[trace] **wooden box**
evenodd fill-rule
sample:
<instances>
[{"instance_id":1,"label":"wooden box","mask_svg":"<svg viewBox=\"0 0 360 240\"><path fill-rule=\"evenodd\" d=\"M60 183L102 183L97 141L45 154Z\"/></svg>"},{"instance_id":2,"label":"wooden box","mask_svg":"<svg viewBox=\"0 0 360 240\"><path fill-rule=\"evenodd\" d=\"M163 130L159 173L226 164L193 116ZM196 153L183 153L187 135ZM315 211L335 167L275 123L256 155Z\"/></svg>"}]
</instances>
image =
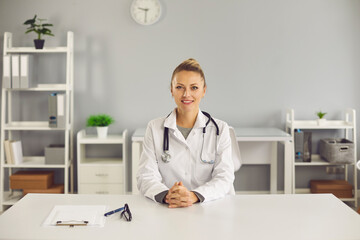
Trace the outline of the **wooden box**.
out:
<instances>
[{"instance_id":1,"label":"wooden box","mask_svg":"<svg viewBox=\"0 0 360 240\"><path fill-rule=\"evenodd\" d=\"M64 193L64 185L62 184L55 184L46 189L23 189L23 194L24 196L29 193Z\"/></svg>"},{"instance_id":2,"label":"wooden box","mask_svg":"<svg viewBox=\"0 0 360 240\"><path fill-rule=\"evenodd\" d=\"M53 185L54 173L53 171L19 171L10 176L10 188L13 189L47 189L51 186Z\"/></svg>"},{"instance_id":3,"label":"wooden box","mask_svg":"<svg viewBox=\"0 0 360 240\"><path fill-rule=\"evenodd\" d=\"M353 186L345 180L311 180L310 183L311 189L311 193L331 193L337 197L340 198L352 198L353 196L352 189L353 191Z\"/></svg>"}]
</instances>

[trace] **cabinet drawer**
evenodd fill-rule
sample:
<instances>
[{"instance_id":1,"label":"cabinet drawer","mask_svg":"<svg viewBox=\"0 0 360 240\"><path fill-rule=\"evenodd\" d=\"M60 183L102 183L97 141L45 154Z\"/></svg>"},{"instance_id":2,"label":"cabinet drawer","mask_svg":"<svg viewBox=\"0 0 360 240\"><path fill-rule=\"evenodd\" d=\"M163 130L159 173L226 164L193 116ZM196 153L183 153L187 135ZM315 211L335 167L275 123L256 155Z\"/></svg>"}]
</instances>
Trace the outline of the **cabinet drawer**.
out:
<instances>
[{"instance_id":1,"label":"cabinet drawer","mask_svg":"<svg viewBox=\"0 0 360 240\"><path fill-rule=\"evenodd\" d=\"M86 184L83 183L79 184L79 194L123 194L125 193L124 188L124 184Z\"/></svg>"},{"instance_id":2,"label":"cabinet drawer","mask_svg":"<svg viewBox=\"0 0 360 240\"><path fill-rule=\"evenodd\" d=\"M79 183L123 183L123 174L124 174L123 170L123 166L80 166L79 177Z\"/></svg>"}]
</instances>

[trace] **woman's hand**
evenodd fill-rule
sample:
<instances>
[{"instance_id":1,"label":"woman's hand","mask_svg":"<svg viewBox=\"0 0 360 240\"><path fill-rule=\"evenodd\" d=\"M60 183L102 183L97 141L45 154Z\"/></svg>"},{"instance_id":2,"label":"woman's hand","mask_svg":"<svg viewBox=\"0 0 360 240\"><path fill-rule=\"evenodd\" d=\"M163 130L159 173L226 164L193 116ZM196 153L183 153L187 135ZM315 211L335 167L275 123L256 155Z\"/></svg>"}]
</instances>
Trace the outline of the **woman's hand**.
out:
<instances>
[{"instance_id":1,"label":"woman's hand","mask_svg":"<svg viewBox=\"0 0 360 240\"><path fill-rule=\"evenodd\" d=\"M166 196L165 202L169 204L169 208L186 207L192 206L192 204L199 201L198 197L194 193L190 191L184 186L182 182L175 182L175 183Z\"/></svg>"}]
</instances>

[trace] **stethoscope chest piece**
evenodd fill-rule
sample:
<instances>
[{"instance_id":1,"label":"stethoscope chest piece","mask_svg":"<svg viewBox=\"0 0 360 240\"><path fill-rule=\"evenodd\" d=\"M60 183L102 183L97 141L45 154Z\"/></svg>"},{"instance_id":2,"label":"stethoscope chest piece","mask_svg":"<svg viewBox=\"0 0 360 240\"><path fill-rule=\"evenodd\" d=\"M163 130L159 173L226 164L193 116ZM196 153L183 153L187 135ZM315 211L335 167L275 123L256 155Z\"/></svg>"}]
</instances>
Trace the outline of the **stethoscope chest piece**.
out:
<instances>
[{"instance_id":1,"label":"stethoscope chest piece","mask_svg":"<svg viewBox=\"0 0 360 240\"><path fill-rule=\"evenodd\" d=\"M163 162L165 163L169 163L171 158L171 154L170 156L169 151L164 151L162 155L161 156Z\"/></svg>"}]
</instances>

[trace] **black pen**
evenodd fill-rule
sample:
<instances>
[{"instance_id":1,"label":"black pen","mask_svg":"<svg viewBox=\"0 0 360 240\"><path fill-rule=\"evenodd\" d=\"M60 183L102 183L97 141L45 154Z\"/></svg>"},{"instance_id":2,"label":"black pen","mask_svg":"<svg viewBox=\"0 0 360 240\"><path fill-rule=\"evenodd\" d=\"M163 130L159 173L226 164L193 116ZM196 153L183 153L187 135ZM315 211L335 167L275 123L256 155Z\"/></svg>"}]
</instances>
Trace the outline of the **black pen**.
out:
<instances>
[{"instance_id":1,"label":"black pen","mask_svg":"<svg viewBox=\"0 0 360 240\"><path fill-rule=\"evenodd\" d=\"M106 217L120 211L124 209L124 207L122 207L117 209L116 209L108 212L103 215Z\"/></svg>"}]
</instances>

